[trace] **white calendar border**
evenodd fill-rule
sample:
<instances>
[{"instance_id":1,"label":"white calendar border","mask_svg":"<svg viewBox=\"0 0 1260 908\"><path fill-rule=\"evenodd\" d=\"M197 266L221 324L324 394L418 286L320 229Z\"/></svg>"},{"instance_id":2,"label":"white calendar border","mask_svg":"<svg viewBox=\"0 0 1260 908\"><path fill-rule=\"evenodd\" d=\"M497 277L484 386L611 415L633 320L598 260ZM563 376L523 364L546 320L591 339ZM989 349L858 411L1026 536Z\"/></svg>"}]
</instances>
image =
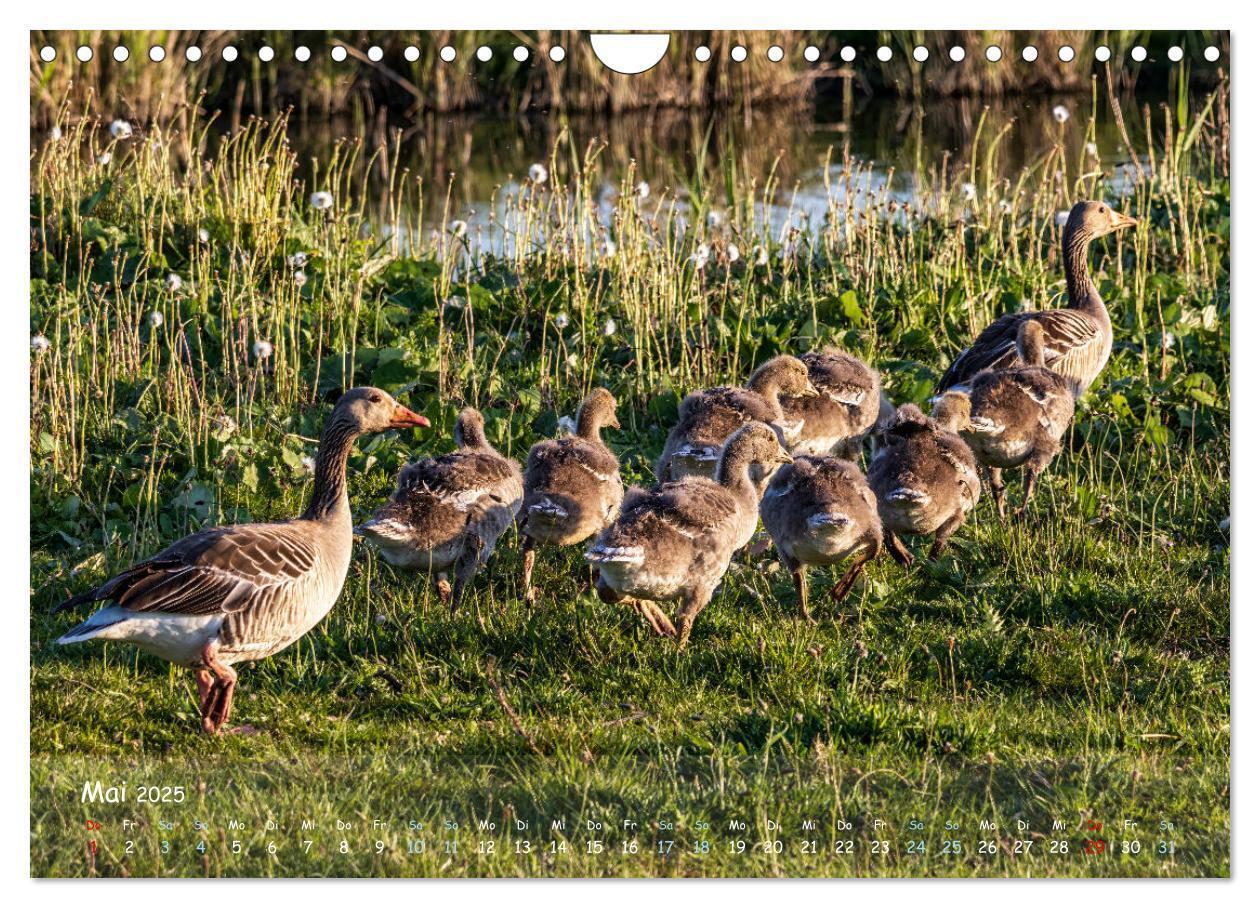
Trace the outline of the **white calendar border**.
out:
<instances>
[{"instance_id":1,"label":"white calendar border","mask_svg":"<svg viewBox=\"0 0 1260 908\"><path fill-rule=\"evenodd\" d=\"M994 0L971 0L963 10L930 0L911 0L869 7L816 0L800 0L792 6L745 0L686 5L674 0L638 0L620 5L560 0L533 5L497 0L440 8L418 5L358 5L348 14L344 1L312 0L287 5L228 0L186 8L152 0L113 5L62 0L54 5L11 4L5 11L3 121L28 134L29 29L69 27L147 28L157 26L248 29L352 27L356 29L521 28L645 29L732 28L956 29L961 28L1231 28L1234 150L1253 147L1257 140L1256 65L1247 58L1257 14L1223 2L1177 3L1153 0L1129 10L1088 0L1061 0L1051 9ZM8 593L5 604L26 631L3 635L6 690L0 698L0 734L10 742L0 753L4 813L0 814L0 865L6 880L19 881L22 899L52 905L134 908L136 883L81 881L65 884L27 880L29 848L29 762L28 758L29 626L24 617L29 599L29 522L27 373L28 295L27 222L29 162L23 142L7 142L0 149L4 164L0 212L8 240L0 249L6 303L0 304L7 352L0 360L0 424L11 427L0 450L0 469L11 510L0 524L0 564ZM1088 899L1142 898L1146 908L1203 897L1178 881L1005 882L973 881L792 881L662 881L658 882L556 881L503 882L429 881L422 890L399 889L414 883L370 881L321 882L221 881L214 883L144 881L151 897L170 898L175 886L217 885L233 902L276 893L278 884L313 907L372 893L380 898L505 900L513 908L595 898L612 908L662 896L719 900L722 908L782 901L840 900L873 897L889 905L1019 900L1022 907ZM1235 902L1260 875L1246 858L1257 845L1247 828L1260 821L1254 783L1242 765L1255 767L1257 669L1251 658L1233 659L1234 733L1231 740L1239 788L1232 788L1234 843L1230 860L1236 885L1213 884L1212 902ZM1230 591L1260 589L1256 526L1260 524L1260 480L1233 473L1234 548L1247 554L1234 560ZM1232 298L1245 302L1232 312L1235 346L1260 342L1255 255L1234 258ZM1236 155L1232 186L1233 237L1250 238L1260 198L1253 189L1260 161ZM1233 372L1233 412L1250 416L1260 389L1255 361L1242 361ZM1256 604L1232 594L1234 657L1255 640ZM1234 421L1233 449L1260 453L1260 433L1246 421Z\"/></svg>"}]
</instances>

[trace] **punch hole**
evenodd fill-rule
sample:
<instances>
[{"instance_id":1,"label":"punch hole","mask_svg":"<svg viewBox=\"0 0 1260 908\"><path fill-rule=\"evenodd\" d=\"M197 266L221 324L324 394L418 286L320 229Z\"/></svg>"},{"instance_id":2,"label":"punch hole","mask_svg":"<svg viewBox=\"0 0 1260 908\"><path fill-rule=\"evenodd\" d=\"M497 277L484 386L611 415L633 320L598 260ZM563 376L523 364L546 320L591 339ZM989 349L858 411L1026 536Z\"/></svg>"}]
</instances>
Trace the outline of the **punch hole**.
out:
<instances>
[{"instance_id":1,"label":"punch hole","mask_svg":"<svg viewBox=\"0 0 1260 908\"><path fill-rule=\"evenodd\" d=\"M887 62L891 60L892 56L892 49L886 45L883 45L878 48L876 55L878 60L882 62Z\"/></svg>"},{"instance_id":2,"label":"punch hole","mask_svg":"<svg viewBox=\"0 0 1260 908\"><path fill-rule=\"evenodd\" d=\"M404 53L404 59L408 62L416 62L420 56L420 51L416 46L412 45L405 48Z\"/></svg>"},{"instance_id":3,"label":"punch hole","mask_svg":"<svg viewBox=\"0 0 1260 908\"><path fill-rule=\"evenodd\" d=\"M41 60L46 63L54 61L57 53L54 48L50 46L45 46L40 49L39 55Z\"/></svg>"},{"instance_id":4,"label":"punch hole","mask_svg":"<svg viewBox=\"0 0 1260 908\"><path fill-rule=\"evenodd\" d=\"M331 48L331 58L336 62L343 62L347 59L348 53L347 49L344 46L338 45Z\"/></svg>"},{"instance_id":5,"label":"punch hole","mask_svg":"<svg viewBox=\"0 0 1260 908\"><path fill-rule=\"evenodd\" d=\"M493 54L492 50L489 46L483 45L477 48L476 53L477 59L482 62L489 62L492 58Z\"/></svg>"},{"instance_id":6,"label":"punch hole","mask_svg":"<svg viewBox=\"0 0 1260 908\"><path fill-rule=\"evenodd\" d=\"M562 46L552 46L549 51L549 56L552 61L557 63L565 60L566 52Z\"/></svg>"},{"instance_id":7,"label":"punch hole","mask_svg":"<svg viewBox=\"0 0 1260 908\"><path fill-rule=\"evenodd\" d=\"M384 53L382 48L378 46L371 46L367 53L368 59L372 62L379 62L383 59Z\"/></svg>"},{"instance_id":8,"label":"punch hole","mask_svg":"<svg viewBox=\"0 0 1260 908\"><path fill-rule=\"evenodd\" d=\"M202 51L198 46L194 45L187 48L185 52L185 57L188 62L198 62L202 57Z\"/></svg>"},{"instance_id":9,"label":"punch hole","mask_svg":"<svg viewBox=\"0 0 1260 908\"><path fill-rule=\"evenodd\" d=\"M1130 54L1131 58L1136 62L1144 62L1147 58L1147 51L1144 46L1139 45L1132 47Z\"/></svg>"},{"instance_id":10,"label":"punch hole","mask_svg":"<svg viewBox=\"0 0 1260 908\"><path fill-rule=\"evenodd\" d=\"M91 48L85 45L78 46L76 53L76 58L81 62L85 63L91 61L93 54Z\"/></svg>"},{"instance_id":11,"label":"punch hole","mask_svg":"<svg viewBox=\"0 0 1260 908\"><path fill-rule=\"evenodd\" d=\"M1177 46L1171 46L1168 51L1168 59L1172 62L1179 62L1182 60L1184 53L1181 47Z\"/></svg>"},{"instance_id":12,"label":"punch hole","mask_svg":"<svg viewBox=\"0 0 1260 908\"><path fill-rule=\"evenodd\" d=\"M151 61L157 63L164 62L166 55L165 49L159 46L152 46L148 52L148 56Z\"/></svg>"},{"instance_id":13,"label":"punch hole","mask_svg":"<svg viewBox=\"0 0 1260 908\"><path fill-rule=\"evenodd\" d=\"M259 60L265 63L270 62L274 59L275 53L272 47L265 45L258 49L258 56Z\"/></svg>"},{"instance_id":14,"label":"punch hole","mask_svg":"<svg viewBox=\"0 0 1260 908\"><path fill-rule=\"evenodd\" d=\"M996 63L1000 61L1002 57L1002 51L1000 47L996 45L990 45L985 52L985 57L989 62Z\"/></svg>"},{"instance_id":15,"label":"punch hole","mask_svg":"<svg viewBox=\"0 0 1260 908\"><path fill-rule=\"evenodd\" d=\"M1111 57L1111 52L1109 47L1105 46L1100 46L1095 49L1095 59L1100 62L1107 62Z\"/></svg>"},{"instance_id":16,"label":"punch hole","mask_svg":"<svg viewBox=\"0 0 1260 908\"><path fill-rule=\"evenodd\" d=\"M711 57L711 50L706 46L700 45L702 46L697 47L694 53L696 60L700 62L708 62Z\"/></svg>"},{"instance_id":17,"label":"punch hole","mask_svg":"<svg viewBox=\"0 0 1260 908\"><path fill-rule=\"evenodd\" d=\"M112 54L115 61L120 63L125 62L129 59L129 50L124 46L120 45L115 47Z\"/></svg>"},{"instance_id":18,"label":"punch hole","mask_svg":"<svg viewBox=\"0 0 1260 908\"><path fill-rule=\"evenodd\" d=\"M1075 52L1073 48L1067 45L1064 45L1059 48L1058 53L1059 60L1062 62L1071 62L1075 57Z\"/></svg>"},{"instance_id":19,"label":"punch hole","mask_svg":"<svg viewBox=\"0 0 1260 908\"><path fill-rule=\"evenodd\" d=\"M1215 45L1209 45L1204 51L1204 58L1209 62L1216 62L1220 56L1220 51Z\"/></svg>"},{"instance_id":20,"label":"punch hole","mask_svg":"<svg viewBox=\"0 0 1260 908\"><path fill-rule=\"evenodd\" d=\"M856 50L851 46L846 45L841 50L840 55L843 62L850 63L856 59Z\"/></svg>"},{"instance_id":21,"label":"punch hole","mask_svg":"<svg viewBox=\"0 0 1260 908\"><path fill-rule=\"evenodd\" d=\"M803 56L806 61L812 63L816 62L820 59L821 53L818 47L811 45L805 48Z\"/></svg>"},{"instance_id":22,"label":"punch hole","mask_svg":"<svg viewBox=\"0 0 1260 908\"><path fill-rule=\"evenodd\" d=\"M1022 54L1022 58L1027 62L1033 62L1038 59L1039 53L1036 47L1031 45L1023 47Z\"/></svg>"},{"instance_id":23,"label":"punch hole","mask_svg":"<svg viewBox=\"0 0 1260 908\"><path fill-rule=\"evenodd\" d=\"M457 53L454 47L448 45L441 48L439 54L441 60L448 63L452 62L456 59Z\"/></svg>"},{"instance_id":24,"label":"punch hole","mask_svg":"<svg viewBox=\"0 0 1260 908\"><path fill-rule=\"evenodd\" d=\"M926 46L918 45L913 48L912 55L914 60L921 63L926 62L929 56L929 52Z\"/></svg>"},{"instance_id":25,"label":"punch hole","mask_svg":"<svg viewBox=\"0 0 1260 908\"><path fill-rule=\"evenodd\" d=\"M736 45L731 50L730 54L733 61L738 62L743 62L747 57L747 49L741 45Z\"/></svg>"},{"instance_id":26,"label":"punch hole","mask_svg":"<svg viewBox=\"0 0 1260 908\"><path fill-rule=\"evenodd\" d=\"M529 58L529 52L528 48L519 45L513 49L513 58L519 62L526 62Z\"/></svg>"},{"instance_id":27,"label":"punch hole","mask_svg":"<svg viewBox=\"0 0 1260 908\"><path fill-rule=\"evenodd\" d=\"M949 50L949 56L952 61L957 63L963 61L966 56L966 52L963 47L956 45Z\"/></svg>"},{"instance_id":28,"label":"punch hole","mask_svg":"<svg viewBox=\"0 0 1260 908\"><path fill-rule=\"evenodd\" d=\"M222 59L227 62L234 62L238 57L238 50L233 46L229 45L222 50Z\"/></svg>"},{"instance_id":29,"label":"punch hole","mask_svg":"<svg viewBox=\"0 0 1260 908\"><path fill-rule=\"evenodd\" d=\"M294 49L294 57L299 62L306 62L310 60L311 56L311 51L309 47L302 45Z\"/></svg>"},{"instance_id":30,"label":"punch hole","mask_svg":"<svg viewBox=\"0 0 1260 908\"><path fill-rule=\"evenodd\" d=\"M779 62L783 60L784 56L784 52L783 48L777 45L773 45L767 49L767 58L772 62Z\"/></svg>"}]
</instances>

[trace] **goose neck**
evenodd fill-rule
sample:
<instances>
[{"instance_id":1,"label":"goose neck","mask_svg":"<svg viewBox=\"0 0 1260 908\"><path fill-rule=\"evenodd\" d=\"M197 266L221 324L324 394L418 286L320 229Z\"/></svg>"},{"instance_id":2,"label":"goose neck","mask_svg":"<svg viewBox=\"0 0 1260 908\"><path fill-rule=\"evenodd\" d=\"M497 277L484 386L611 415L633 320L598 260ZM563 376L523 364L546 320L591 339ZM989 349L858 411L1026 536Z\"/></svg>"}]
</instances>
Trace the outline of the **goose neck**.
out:
<instances>
[{"instance_id":1,"label":"goose neck","mask_svg":"<svg viewBox=\"0 0 1260 908\"><path fill-rule=\"evenodd\" d=\"M359 432L353 425L345 422L333 421L327 426L321 438L314 470L314 486L309 504L302 519L325 520L343 511L349 514L349 506L346 479L346 466L349 453Z\"/></svg>"},{"instance_id":2,"label":"goose neck","mask_svg":"<svg viewBox=\"0 0 1260 908\"><path fill-rule=\"evenodd\" d=\"M1105 317L1106 313L1105 307L1089 273L1088 251L1091 238L1085 230L1079 227L1063 233L1063 254L1069 304L1069 308L1081 309L1096 315Z\"/></svg>"}]
</instances>

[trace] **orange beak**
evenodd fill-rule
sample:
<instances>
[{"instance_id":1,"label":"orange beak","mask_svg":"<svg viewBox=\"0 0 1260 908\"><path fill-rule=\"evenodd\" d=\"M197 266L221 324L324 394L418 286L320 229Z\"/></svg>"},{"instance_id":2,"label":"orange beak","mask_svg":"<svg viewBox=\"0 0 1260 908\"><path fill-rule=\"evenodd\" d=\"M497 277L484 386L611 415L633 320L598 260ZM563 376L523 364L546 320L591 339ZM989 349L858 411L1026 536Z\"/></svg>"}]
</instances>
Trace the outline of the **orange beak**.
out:
<instances>
[{"instance_id":1,"label":"orange beak","mask_svg":"<svg viewBox=\"0 0 1260 908\"><path fill-rule=\"evenodd\" d=\"M426 418L397 403L390 424L390 428L399 429L414 427L427 427L431 424Z\"/></svg>"}]
</instances>

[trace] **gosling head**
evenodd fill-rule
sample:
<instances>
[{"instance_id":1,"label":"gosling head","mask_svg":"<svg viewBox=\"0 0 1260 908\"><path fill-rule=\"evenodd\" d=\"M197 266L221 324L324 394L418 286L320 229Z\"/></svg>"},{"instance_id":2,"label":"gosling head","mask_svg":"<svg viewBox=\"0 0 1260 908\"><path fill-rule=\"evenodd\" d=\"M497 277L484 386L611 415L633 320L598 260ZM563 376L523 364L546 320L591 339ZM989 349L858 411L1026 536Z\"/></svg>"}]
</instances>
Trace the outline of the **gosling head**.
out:
<instances>
[{"instance_id":1,"label":"gosling head","mask_svg":"<svg viewBox=\"0 0 1260 908\"><path fill-rule=\"evenodd\" d=\"M466 407L461 410L456 419L453 433L455 443L458 448L481 448L489 446L485 433L485 421L483 415L476 409L472 407Z\"/></svg>"},{"instance_id":2,"label":"gosling head","mask_svg":"<svg viewBox=\"0 0 1260 908\"><path fill-rule=\"evenodd\" d=\"M579 434L585 435L606 427L617 429L621 427L616 415L617 401L607 389L600 387L594 389L583 402L578 411L577 420Z\"/></svg>"},{"instance_id":3,"label":"gosling head","mask_svg":"<svg viewBox=\"0 0 1260 908\"><path fill-rule=\"evenodd\" d=\"M1016 342L1017 352L1024 365L1045 367L1045 352L1044 329L1040 322L1033 318L1027 318L1020 326Z\"/></svg>"},{"instance_id":4,"label":"gosling head","mask_svg":"<svg viewBox=\"0 0 1260 908\"><path fill-rule=\"evenodd\" d=\"M770 390L779 395L790 397L809 397L818 396L819 392L810 381L808 367L799 359L794 356L782 355L773 358L761 365L753 374L749 382L749 388Z\"/></svg>"},{"instance_id":5,"label":"gosling head","mask_svg":"<svg viewBox=\"0 0 1260 908\"><path fill-rule=\"evenodd\" d=\"M356 387L345 392L339 399L329 420L329 425L349 426L357 434L371 434L393 429L401 429L415 427L426 427L430 424L427 419L396 402L393 397L386 392L374 387Z\"/></svg>"},{"instance_id":6,"label":"gosling head","mask_svg":"<svg viewBox=\"0 0 1260 908\"><path fill-rule=\"evenodd\" d=\"M1138 224L1137 219L1114 210L1106 203L1101 201L1083 201L1075 204L1071 210L1065 228L1065 236L1083 234L1089 239L1095 239Z\"/></svg>"},{"instance_id":7,"label":"gosling head","mask_svg":"<svg viewBox=\"0 0 1260 908\"><path fill-rule=\"evenodd\" d=\"M764 475L771 472L780 465L792 463L793 459L790 453L785 449L781 435L776 429L762 422L750 422L730 435L723 446L722 461L759 468L759 474Z\"/></svg>"},{"instance_id":8,"label":"gosling head","mask_svg":"<svg viewBox=\"0 0 1260 908\"><path fill-rule=\"evenodd\" d=\"M969 426L971 414L971 401L969 395L961 390L951 389L945 392L936 400L933 410L933 419L945 430L956 433L964 430Z\"/></svg>"}]
</instances>

